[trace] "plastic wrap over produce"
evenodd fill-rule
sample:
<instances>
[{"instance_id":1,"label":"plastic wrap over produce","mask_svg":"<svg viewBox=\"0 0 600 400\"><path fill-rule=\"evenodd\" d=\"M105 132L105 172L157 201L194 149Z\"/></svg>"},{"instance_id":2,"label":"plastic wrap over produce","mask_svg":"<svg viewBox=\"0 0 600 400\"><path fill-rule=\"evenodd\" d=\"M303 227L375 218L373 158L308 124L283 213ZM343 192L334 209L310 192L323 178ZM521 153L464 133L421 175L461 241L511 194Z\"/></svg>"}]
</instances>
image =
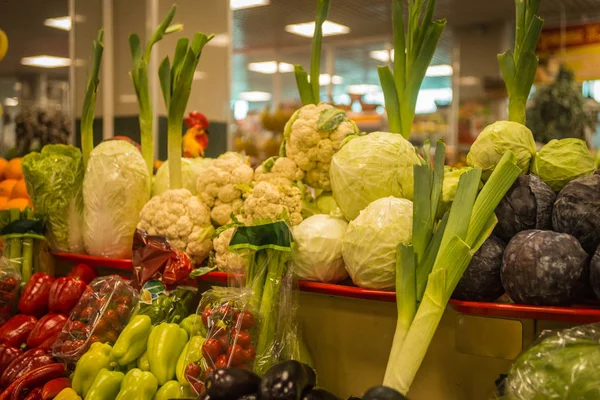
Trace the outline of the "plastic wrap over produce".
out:
<instances>
[{"instance_id":1,"label":"plastic wrap over produce","mask_svg":"<svg viewBox=\"0 0 600 400\"><path fill-rule=\"evenodd\" d=\"M139 150L132 144L122 140L113 140L101 143L91 152L83 182L83 215L84 219L83 232L84 243L86 252L91 255L115 258L131 258L133 236L139 221L139 213L150 198L151 182L145 163Z\"/></svg>"},{"instance_id":2,"label":"plastic wrap over produce","mask_svg":"<svg viewBox=\"0 0 600 400\"><path fill-rule=\"evenodd\" d=\"M52 348L53 356L68 363L74 364L90 347L95 342L114 344L123 328L127 323L139 300L139 294L128 281L116 275L112 275L95 278L85 290L79 301L69 315L69 319L62 330Z\"/></svg>"},{"instance_id":3,"label":"plastic wrap over produce","mask_svg":"<svg viewBox=\"0 0 600 400\"><path fill-rule=\"evenodd\" d=\"M8 259L4 257L0 257L0 326L10 319L17 311L18 298L20 289L21 276L17 269L12 267L9 263Z\"/></svg>"},{"instance_id":4,"label":"plastic wrap over produce","mask_svg":"<svg viewBox=\"0 0 600 400\"><path fill-rule=\"evenodd\" d=\"M537 343L519 356L513 365L500 393L503 400L575 399L600 399L600 323L575 327L556 332L544 332Z\"/></svg>"}]
</instances>

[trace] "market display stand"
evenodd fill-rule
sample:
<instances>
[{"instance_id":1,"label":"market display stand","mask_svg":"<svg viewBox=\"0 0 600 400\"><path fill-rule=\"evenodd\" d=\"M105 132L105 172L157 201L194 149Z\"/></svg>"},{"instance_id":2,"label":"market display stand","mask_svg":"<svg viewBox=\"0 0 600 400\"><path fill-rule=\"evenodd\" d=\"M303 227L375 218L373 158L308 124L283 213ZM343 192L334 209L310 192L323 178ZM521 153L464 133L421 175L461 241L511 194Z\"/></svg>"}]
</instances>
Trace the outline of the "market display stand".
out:
<instances>
[{"instance_id":1,"label":"market display stand","mask_svg":"<svg viewBox=\"0 0 600 400\"><path fill-rule=\"evenodd\" d=\"M476 400L490 398L495 380L499 374L507 372L513 360L523 348L528 346L542 329L600 321L600 309L587 306L579 308L559 307L538 307L507 304L470 302L451 300L411 390L411 399ZM352 286L300 281L298 285L300 292L299 316L304 336L314 358L321 385L345 398L353 394L360 395L365 388L380 383L385 370L396 322L395 292L368 290ZM84 263L95 267L113 269L115 273L129 273L132 269L132 260L117 260L70 254L59 253L54 255L59 264ZM227 283L227 273L212 272L199 279L208 283Z\"/></svg>"}]
</instances>

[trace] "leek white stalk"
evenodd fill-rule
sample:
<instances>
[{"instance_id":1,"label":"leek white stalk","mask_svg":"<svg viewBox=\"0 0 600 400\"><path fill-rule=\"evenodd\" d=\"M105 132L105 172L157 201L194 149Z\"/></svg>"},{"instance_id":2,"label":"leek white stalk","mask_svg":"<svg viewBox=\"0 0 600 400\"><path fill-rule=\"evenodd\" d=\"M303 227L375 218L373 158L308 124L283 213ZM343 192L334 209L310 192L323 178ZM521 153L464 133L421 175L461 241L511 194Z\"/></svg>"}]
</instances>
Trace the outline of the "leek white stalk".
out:
<instances>
[{"instance_id":1,"label":"leek white stalk","mask_svg":"<svg viewBox=\"0 0 600 400\"><path fill-rule=\"evenodd\" d=\"M93 128L97 90L99 85L99 74L103 51L103 45L102 41L103 35L103 27L98 32L97 38L93 43L92 64L92 68L89 74L84 100L80 125L82 153L84 166L84 171L87 164L90 154L94 147Z\"/></svg>"}]
</instances>

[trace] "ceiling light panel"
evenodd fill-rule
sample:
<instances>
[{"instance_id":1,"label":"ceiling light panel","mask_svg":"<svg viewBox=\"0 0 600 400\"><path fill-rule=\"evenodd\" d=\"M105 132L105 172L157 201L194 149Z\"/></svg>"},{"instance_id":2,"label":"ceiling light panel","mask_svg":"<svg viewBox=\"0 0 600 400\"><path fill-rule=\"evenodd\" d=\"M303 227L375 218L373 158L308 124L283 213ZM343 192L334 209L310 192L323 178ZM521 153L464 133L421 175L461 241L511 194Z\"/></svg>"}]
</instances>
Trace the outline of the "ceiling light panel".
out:
<instances>
[{"instance_id":1,"label":"ceiling light panel","mask_svg":"<svg viewBox=\"0 0 600 400\"><path fill-rule=\"evenodd\" d=\"M256 62L248 64L248 69L251 71L260 73L265 74L273 74L278 71L281 73L288 73L294 71L294 66L291 64L283 62L278 63L275 61L266 61L264 62Z\"/></svg>"},{"instance_id":2,"label":"ceiling light panel","mask_svg":"<svg viewBox=\"0 0 600 400\"><path fill-rule=\"evenodd\" d=\"M269 5L270 4L270 0L230 0L230 6L231 10L238 10L257 7Z\"/></svg>"},{"instance_id":3,"label":"ceiling light panel","mask_svg":"<svg viewBox=\"0 0 600 400\"><path fill-rule=\"evenodd\" d=\"M51 68L66 67L71 65L71 59L62 57L58 57L46 55L41 55L37 56L25 57L20 60L22 65L38 67L47 68Z\"/></svg>"},{"instance_id":4,"label":"ceiling light panel","mask_svg":"<svg viewBox=\"0 0 600 400\"><path fill-rule=\"evenodd\" d=\"M70 31L72 26L71 19L68 15L63 17L51 18L45 20L44 23L45 26L63 30L68 31Z\"/></svg>"},{"instance_id":5,"label":"ceiling light panel","mask_svg":"<svg viewBox=\"0 0 600 400\"><path fill-rule=\"evenodd\" d=\"M306 37L313 37L315 28L315 21L311 22L296 24L286 25L284 30L290 33ZM350 32L350 27L343 25L327 20L323 23L322 28L323 36L327 36L347 34Z\"/></svg>"}]
</instances>

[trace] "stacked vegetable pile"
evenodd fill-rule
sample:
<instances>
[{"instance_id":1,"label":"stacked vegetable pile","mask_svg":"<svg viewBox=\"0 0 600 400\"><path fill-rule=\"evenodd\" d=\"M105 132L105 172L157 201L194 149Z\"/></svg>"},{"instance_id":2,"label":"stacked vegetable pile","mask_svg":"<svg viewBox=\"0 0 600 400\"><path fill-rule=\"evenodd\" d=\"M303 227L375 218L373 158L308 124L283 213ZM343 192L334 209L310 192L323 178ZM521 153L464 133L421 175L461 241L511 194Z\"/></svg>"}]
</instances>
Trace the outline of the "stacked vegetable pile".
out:
<instances>
[{"instance_id":1,"label":"stacked vegetable pile","mask_svg":"<svg viewBox=\"0 0 600 400\"><path fill-rule=\"evenodd\" d=\"M68 379L54 380L65 376L67 368L53 357L52 351L62 331L68 324L68 315L88 289L87 285L95 276L95 271L84 265L74 267L69 276L56 279L45 273L34 273L23 289L18 304L19 313L0 326L0 387L4 388L0 395L1 399L16 398L25 398L25 392L36 393L41 396L42 392L54 392L55 396L68 383ZM8 280L4 280L4 284L9 284Z\"/></svg>"}]
</instances>

